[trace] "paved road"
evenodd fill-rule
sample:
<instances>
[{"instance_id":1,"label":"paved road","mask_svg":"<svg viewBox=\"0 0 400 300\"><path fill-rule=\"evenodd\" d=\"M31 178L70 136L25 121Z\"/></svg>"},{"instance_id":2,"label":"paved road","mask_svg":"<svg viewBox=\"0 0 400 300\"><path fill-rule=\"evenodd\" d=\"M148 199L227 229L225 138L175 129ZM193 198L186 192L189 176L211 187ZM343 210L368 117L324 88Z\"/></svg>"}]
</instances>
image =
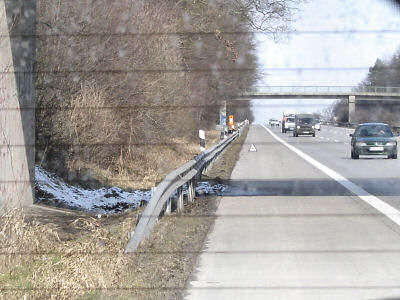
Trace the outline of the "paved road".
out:
<instances>
[{"instance_id":1,"label":"paved road","mask_svg":"<svg viewBox=\"0 0 400 300\"><path fill-rule=\"evenodd\" d=\"M366 201L387 203L400 210L399 160L373 159L350 160L348 129L323 127L316 138L308 137L295 138L288 134L281 134L278 130L253 124L233 173L231 187L220 203L214 228L209 235L192 279L188 285L186 299L400 299L400 226L370 205ZM256 146L258 152L247 152L252 143ZM344 176L337 182L331 177ZM302 151L303 158L293 151Z\"/></svg>"}]
</instances>

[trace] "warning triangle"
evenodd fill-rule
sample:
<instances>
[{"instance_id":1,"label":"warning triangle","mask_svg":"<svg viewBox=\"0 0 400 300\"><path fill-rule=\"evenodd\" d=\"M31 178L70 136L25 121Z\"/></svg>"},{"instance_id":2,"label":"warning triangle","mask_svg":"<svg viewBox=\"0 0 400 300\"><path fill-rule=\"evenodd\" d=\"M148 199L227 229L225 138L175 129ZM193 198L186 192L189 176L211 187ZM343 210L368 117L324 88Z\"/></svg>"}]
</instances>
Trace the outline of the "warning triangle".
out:
<instances>
[{"instance_id":1,"label":"warning triangle","mask_svg":"<svg viewBox=\"0 0 400 300\"><path fill-rule=\"evenodd\" d=\"M249 152L257 152L257 150L254 144L251 144L251 146L249 150Z\"/></svg>"}]
</instances>

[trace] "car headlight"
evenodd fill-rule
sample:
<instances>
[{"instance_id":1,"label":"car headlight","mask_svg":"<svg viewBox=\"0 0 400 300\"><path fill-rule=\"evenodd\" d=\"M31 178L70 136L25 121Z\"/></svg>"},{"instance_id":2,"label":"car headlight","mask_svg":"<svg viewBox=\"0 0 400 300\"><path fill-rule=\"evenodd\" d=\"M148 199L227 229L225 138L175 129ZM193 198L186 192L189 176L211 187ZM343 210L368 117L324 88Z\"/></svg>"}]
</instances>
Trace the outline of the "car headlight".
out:
<instances>
[{"instance_id":1,"label":"car headlight","mask_svg":"<svg viewBox=\"0 0 400 300\"><path fill-rule=\"evenodd\" d=\"M312 130L313 129L316 127L312 126Z\"/></svg>"},{"instance_id":2,"label":"car headlight","mask_svg":"<svg viewBox=\"0 0 400 300\"><path fill-rule=\"evenodd\" d=\"M300 126L297 126L297 129L300 129Z\"/></svg>"},{"instance_id":3,"label":"car headlight","mask_svg":"<svg viewBox=\"0 0 400 300\"><path fill-rule=\"evenodd\" d=\"M387 141L386 146L396 146L397 143L395 142L388 142Z\"/></svg>"},{"instance_id":4,"label":"car headlight","mask_svg":"<svg viewBox=\"0 0 400 300\"><path fill-rule=\"evenodd\" d=\"M364 142L356 142L356 146L366 146L368 145Z\"/></svg>"}]
</instances>

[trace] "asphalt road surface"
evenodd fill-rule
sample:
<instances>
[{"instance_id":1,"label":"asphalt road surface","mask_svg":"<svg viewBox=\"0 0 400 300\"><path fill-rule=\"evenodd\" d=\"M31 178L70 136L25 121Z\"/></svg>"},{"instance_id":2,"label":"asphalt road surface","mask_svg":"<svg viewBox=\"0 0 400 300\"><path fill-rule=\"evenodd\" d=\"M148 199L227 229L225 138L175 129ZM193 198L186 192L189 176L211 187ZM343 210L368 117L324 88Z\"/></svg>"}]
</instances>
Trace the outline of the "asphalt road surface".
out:
<instances>
[{"instance_id":1,"label":"asphalt road surface","mask_svg":"<svg viewBox=\"0 0 400 300\"><path fill-rule=\"evenodd\" d=\"M195 272L187 287L186 299L396 299L400 299L400 181L400 160L373 158L350 159L350 134L353 130L323 126L315 138L306 136L295 138L291 133L281 134L279 128L259 125L252 125L232 175L231 187L221 199L214 227L209 234ZM251 144L255 145L257 152L248 152Z\"/></svg>"}]
</instances>

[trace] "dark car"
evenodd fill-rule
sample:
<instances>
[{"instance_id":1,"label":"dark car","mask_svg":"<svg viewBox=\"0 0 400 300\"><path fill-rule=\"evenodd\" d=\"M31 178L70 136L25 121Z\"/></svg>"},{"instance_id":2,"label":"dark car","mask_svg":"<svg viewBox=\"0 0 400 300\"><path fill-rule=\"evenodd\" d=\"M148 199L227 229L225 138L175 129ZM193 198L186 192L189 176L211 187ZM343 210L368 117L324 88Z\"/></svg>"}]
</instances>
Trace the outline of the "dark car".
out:
<instances>
[{"instance_id":1,"label":"dark car","mask_svg":"<svg viewBox=\"0 0 400 300\"><path fill-rule=\"evenodd\" d=\"M298 137L298 135L311 135L315 138L315 119L313 115L311 114L297 114L295 117L295 124L293 134L293 136Z\"/></svg>"},{"instance_id":2,"label":"dark car","mask_svg":"<svg viewBox=\"0 0 400 300\"><path fill-rule=\"evenodd\" d=\"M358 125L354 133L349 135L352 137L351 144L351 159L358 159L360 155L387 155L388 158L397 159L397 142L391 128L388 124L380 123L366 123Z\"/></svg>"}]
</instances>

